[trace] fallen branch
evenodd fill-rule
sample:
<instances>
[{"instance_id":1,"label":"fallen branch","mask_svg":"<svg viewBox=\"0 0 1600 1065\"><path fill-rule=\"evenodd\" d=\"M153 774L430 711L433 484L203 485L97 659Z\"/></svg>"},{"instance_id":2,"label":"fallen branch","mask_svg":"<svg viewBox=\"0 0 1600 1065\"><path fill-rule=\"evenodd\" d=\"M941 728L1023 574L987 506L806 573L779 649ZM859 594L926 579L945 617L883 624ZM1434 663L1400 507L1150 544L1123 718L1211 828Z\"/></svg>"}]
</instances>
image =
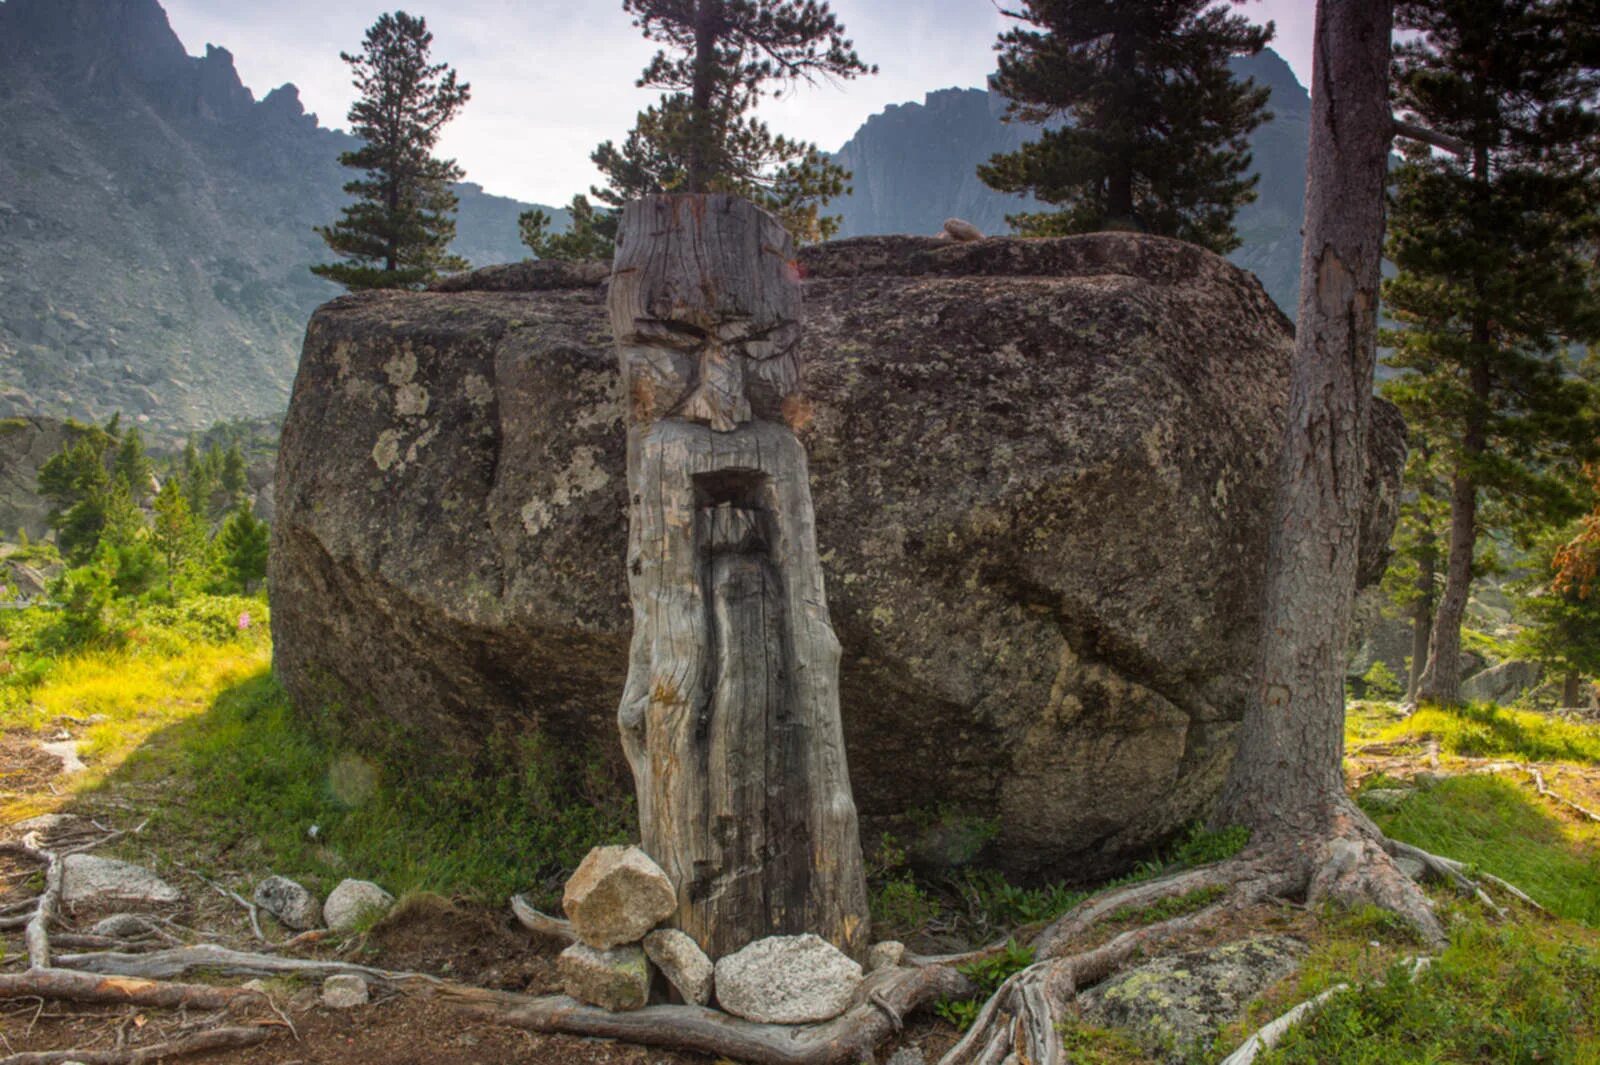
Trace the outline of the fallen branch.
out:
<instances>
[{"instance_id":1,"label":"fallen branch","mask_svg":"<svg viewBox=\"0 0 1600 1065\"><path fill-rule=\"evenodd\" d=\"M535 1031L617 1039L638 1044L723 1057L758 1065L845 1065L865 1058L896 1030L896 1021L931 999L969 994L972 984L949 967L929 968L882 970L869 975L855 1004L841 1016L826 1023L803 1026L762 1024L746 1021L709 1008L687 1005L660 1005L618 1014L587 1006L565 996L530 997L508 992L451 986L438 993L441 1001L493 1022Z\"/></svg>"},{"instance_id":2,"label":"fallen branch","mask_svg":"<svg viewBox=\"0 0 1600 1065\"><path fill-rule=\"evenodd\" d=\"M536 909L521 895L514 895L509 899L513 913L520 924L529 931L571 945L578 938L569 921L547 915Z\"/></svg>"},{"instance_id":3,"label":"fallen branch","mask_svg":"<svg viewBox=\"0 0 1600 1065\"><path fill-rule=\"evenodd\" d=\"M220 1050L239 1049L254 1046L270 1038L273 1026L253 1026L249 1027L224 1027L169 1042L143 1047L106 1051L77 1050L18 1053L0 1060L0 1065L62 1065L69 1062L78 1062L84 1065L141 1065L183 1056Z\"/></svg>"},{"instance_id":4,"label":"fallen branch","mask_svg":"<svg viewBox=\"0 0 1600 1065\"><path fill-rule=\"evenodd\" d=\"M1542 773L1538 768L1531 766L1524 766L1525 771L1529 773L1539 795L1571 809L1592 822L1600 823L1600 815L1556 792L1547 786Z\"/></svg>"},{"instance_id":5,"label":"fallen branch","mask_svg":"<svg viewBox=\"0 0 1600 1065\"><path fill-rule=\"evenodd\" d=\"M0 999L39 998L94 1004L128 1004L156 1007L188 1006L208 1010L225 1008L239 999L259 996L259 992L244 989L197 984L186 984L99 975L58 968L34 968L18 974L0 974Z\"/></svg>"}]
</instances>

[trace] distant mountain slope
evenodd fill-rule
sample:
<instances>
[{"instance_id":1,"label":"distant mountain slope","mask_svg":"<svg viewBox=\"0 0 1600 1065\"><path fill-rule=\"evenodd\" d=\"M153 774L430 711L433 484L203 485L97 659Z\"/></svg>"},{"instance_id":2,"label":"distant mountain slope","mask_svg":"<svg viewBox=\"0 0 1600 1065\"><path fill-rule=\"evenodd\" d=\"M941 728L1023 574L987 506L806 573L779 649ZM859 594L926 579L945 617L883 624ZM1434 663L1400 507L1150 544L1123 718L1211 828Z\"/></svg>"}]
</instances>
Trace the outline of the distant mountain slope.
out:
<instances>
[{"instance_id":1,"label":"distant mountain slope","mask_svg":"<svg viewBox=\"0 0 1600 1065\"><path fill-rule=\"evenodd\" d=\"M337 165L337 156L357 143L305 114L293 85L276 89L258 102L240 82L228 50L209 46L204 57L189 57L157 0L8 0L0 5L0 414L43 414L101 418L120 408L159 431L183 431L225 418L278 415L285 405L308 313L339 290L311 276L306 266L328 258L312 227L336 217L350 173ZM456 250L478 265L522 258L515 217L528 206L469 185L462 185Z\"/></svg>"},{"instance_id":2,"label":"distant mountain slope","mask_svg":"<svg viewBox=\"0 0 1600 1065\"><path fill-rule=\"evenodd\" d=\"M1031 201L993 191L976 178L976 167L998 152L1011 151L1037 135L1036 127L1002 121L1006 100L991 91L955 88L930 92L922 103L895 105L870 118L832 158L853 171L853 195L830 205L829 211L843 216L842 236L894 233L935 234L948 216L962 217L990 234L1009 232L1005 215L1039 208ZM1235 61L1235 72L1273 89L1269 106L1275 117L1251 137L1255 169L1261 176L1257 201L1240 211L1236 225L1244 244L1230 258L1256 273L1278 304L1291 314L1297 290L1310 97L1281 57L1268 49L1259 56Z\"/></svg>"}]
</instances>

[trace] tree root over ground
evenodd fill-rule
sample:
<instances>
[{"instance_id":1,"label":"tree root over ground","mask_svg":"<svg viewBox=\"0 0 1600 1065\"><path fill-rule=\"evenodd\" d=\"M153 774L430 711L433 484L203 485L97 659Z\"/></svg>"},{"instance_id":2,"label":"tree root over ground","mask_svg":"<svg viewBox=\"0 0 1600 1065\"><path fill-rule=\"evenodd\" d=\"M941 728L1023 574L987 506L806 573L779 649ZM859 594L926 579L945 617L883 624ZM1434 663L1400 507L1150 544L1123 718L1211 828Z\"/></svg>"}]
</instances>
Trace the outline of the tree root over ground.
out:
<instances>
[{"instance_id":1,"label":"tree root over ground","mask_svg":"<svg viewBox=\"0 0 1600 1065\"><path fill-rule=\"evenodd\" d=\"M59 888L59 858L29 840L27 854L47 867L46 889L32 908L27 930L31 967L24 973L0 976L0 998L31 996L81 1002L224 1008L257 992L169 981L195 971L241 976L358 974L410 993L421 993L495 1023L542 1032L617 1039L667 1049L704 1053L762 1065L842 1065L859 1060L900 1029L905 1016L936 998L968 996L973 985L958 967L994 953L995 947L938 958L909 957L905 966L871 973L852 1007L831 1022L802 1026L757 1024L703 1007L665 1004L619 1014L587 1006L564 996L536 997L473 987L421 974L201 945L138 953L107 951L51 956L48 932ZM1396 856L1416 859L1427 876L1475 895L1501 917L1505 914L1461 864L1388 839L1351 802L1337 802L1320 836L1259 840L1233 859L1106 891L1083 902L1031 939L1035 962L1006 981L984 1006L968 1034L943 1058L941 1065L1063 1064L1060 1025L1075 995L1186 933L1216 924L1228 914L1274 897L1375 905L1405 918L1430 945L1444 942L1444 933L1424 892L1394 864ZM30 1065L73 1060L121 1065L258 1042L271 1036L270 1027L220 1028L161 1045L127 1050L12 1055L0 1065ZM1202 891L1226 893L1199 911L1123 931L1100 943L1091 942L1104 924L1123 922L1131 912ZM518 902L518 920L560 940L567 936L565 925ZM1526 894L1497 878L1484 882L1535 908Z\"/></svg>"},{"instance_id":2,"label":"tree root over ground","mask_svg":"<svg viewBox=\"0 0 1600 1065\"><path fill-rule=\"evenodd\" d=\"M1500 916L1506 915L1456 862L1386 838L1354 804L1343 799L1328 815L1328 831L1320 837L1259 840L1233 859L1102 893L1078 905L1034 940L1036 962L1007 980L986 1004L966 1036L942 1059L940 1065L992 1065L1020 1061L1036 1065L1062 1065L1065 1059L1059 1030L1076 993L1109 977L1149 949L1192 930L1214 924L1231 911L1273 897L1336 901L1346 906L1373 905L1400 916L1431 946L1441 946L1447 938L1423 890L1399 869L1393 858L1404 855L1422 861L1424 875L1473 892ZM1205 889L1226 888L1226 898L1200 911L1121 933L1098 947L1083 949L1082 942L1097 926L1128 912ZM1514 897L1537 907L1523 892L1497 879L1489 881Z\"/></svg>"},{"instance_id":3,"label":"tree root over ground","mask_svg":"<svg viewBox=\"0 0 1600 1065\"><path fill-rule=\"evenodd\" d=\"M564 996L538 997L455 986L438 990L441 999L496 1023L538 1031L617 1039L667 1049L704 1053L760 1065L842 1065L870 1057L876 1047L901 1027L904 1016L932 999L970 994L972 983L951 967L932 966L920 969L882 970L869 974L857 1004L830 1022L804 1026L754 1023L706 1007L665 1005L618 1013L586 1006Z\"/></svg>"}]
</instances>

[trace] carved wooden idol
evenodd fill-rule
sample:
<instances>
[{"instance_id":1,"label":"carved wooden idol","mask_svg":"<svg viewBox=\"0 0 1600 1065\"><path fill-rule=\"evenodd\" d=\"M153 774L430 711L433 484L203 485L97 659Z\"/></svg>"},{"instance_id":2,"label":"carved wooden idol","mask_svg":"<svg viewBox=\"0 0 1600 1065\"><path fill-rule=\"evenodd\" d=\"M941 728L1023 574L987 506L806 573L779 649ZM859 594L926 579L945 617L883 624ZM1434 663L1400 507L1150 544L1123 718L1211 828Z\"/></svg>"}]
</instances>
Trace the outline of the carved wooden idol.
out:
<instances>
[{"instance_id":1,"label":"carved wooden idol","mask_svg":"<svg viewBox=\"0 0 1600 1065\"><path fill-rule=\"evenodd\" d=\"M619 712L624 747L635 778L644 847L674 881L679 899L674 921L715 959L767 935L813 932L858 956L867 945L867 905L855 809L849 785L838 703L839 645L830 623L817 549L805 451L786 421L804 405L798 397L800 285L788 234L774 218L746 201L723 195L656 196L627 205L621 224L608 303L629 403L628 470L630 498L629 581L634 623L629 673Z\"/></svg>"}]
</instances>

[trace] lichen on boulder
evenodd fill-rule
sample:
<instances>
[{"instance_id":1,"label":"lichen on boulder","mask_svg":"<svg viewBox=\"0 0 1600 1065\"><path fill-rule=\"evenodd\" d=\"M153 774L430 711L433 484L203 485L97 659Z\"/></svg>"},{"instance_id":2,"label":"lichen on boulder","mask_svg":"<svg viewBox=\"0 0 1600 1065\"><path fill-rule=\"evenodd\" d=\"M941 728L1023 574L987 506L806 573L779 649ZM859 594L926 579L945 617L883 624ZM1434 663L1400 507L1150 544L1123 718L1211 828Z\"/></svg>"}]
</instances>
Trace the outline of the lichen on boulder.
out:
<instances>
[{"instance_id":1,"label":"lichen on boulder","mask_svg":"<svg viewBox=\"0 0 1600 1065\"><path fill-rule=\"evenodd\" d=\"M817 535L833 624L842 645L841 707L852 787L869 836L898 817L959 801L997 826L982 857L1016 874L1106 874L1203 814L1227 768L1258 642L1268 529L1287 390L1291 327L1254 279L1201 248L1134 233L1053 239L864 237L803 248L805 399L785 409L809 453ZM366 293L334 300L313 317L281 442L272 561L276 671L296 700L368 751L388 749L417 773L479 758L496 737L537 732L562 751L603 754L626 780L615 723L632 620L627 601L623 405L598 269L499 269L451 280L450 291ZM1404 434L1392 406L1376 403L1362 543L1364 579L1379 575L1397 504Z\"/></svg>"}]
</instances>

